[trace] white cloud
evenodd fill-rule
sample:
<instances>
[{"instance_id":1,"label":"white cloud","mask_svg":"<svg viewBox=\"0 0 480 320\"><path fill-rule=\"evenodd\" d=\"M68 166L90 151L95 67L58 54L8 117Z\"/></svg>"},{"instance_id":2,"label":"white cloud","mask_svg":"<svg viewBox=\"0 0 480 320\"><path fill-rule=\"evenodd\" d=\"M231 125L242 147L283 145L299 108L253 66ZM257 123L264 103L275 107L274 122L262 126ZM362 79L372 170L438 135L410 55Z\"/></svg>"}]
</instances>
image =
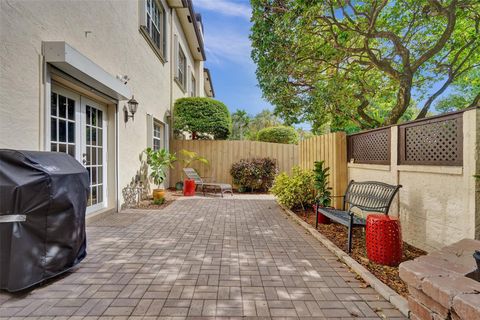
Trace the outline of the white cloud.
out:
<instances>
[{"instance_id":1,"label":"white cloud","mask_svg":"<svg viewBox=\"0 0 480 320\"><path fill-rule=\"evenodd\" d=\"M236 33L229 31L231 32L213 33L205 33L205 40L207 55L207 60L211 63L219 64L220 65L227 60L234 63L244 65L252 65L253 63L250 57L251 49L251 44L248 36L247 36Z\"/></svg>"},{"instance_id":2,"label":"white cloud","mask_svg":"<svg viewBox=\"0 0 480 320\"><path fill-rule=\"evenodd\" d=\"M194 6L202 9L216 12L224 15L241 17L249 20L251 16L251 9L249 5L235 1L221 0L194 0Z\"/></svg>"}]
</instances>

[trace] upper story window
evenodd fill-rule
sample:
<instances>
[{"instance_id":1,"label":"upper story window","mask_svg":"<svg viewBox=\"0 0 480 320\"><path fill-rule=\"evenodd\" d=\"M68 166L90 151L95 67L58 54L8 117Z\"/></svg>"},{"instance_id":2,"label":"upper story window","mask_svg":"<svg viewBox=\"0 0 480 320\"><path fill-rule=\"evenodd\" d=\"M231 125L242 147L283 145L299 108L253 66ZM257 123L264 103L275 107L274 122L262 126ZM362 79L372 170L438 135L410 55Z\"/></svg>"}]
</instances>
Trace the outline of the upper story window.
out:
<instances>
[{"instance_id":1,"label":"upper story window","mask_svg":"<svg viewBox=\"0 0 480 320\"><path fill-rule=\"evenodd\" d=\"M193 72L191 75L190 93L191 98L196 96L196 82Z\"/></svg>"},{"instance_id":2,"label":"upper story window","mask_svg":"<svg viewBox=\"0 0 480 320\"><path fill-rule=\"evenodd\" d=\"M141 28L145 32L146 36L150 43L163 59L166 57L166 14L164 9L160 2L156 0L145 0L145 8L144 17Z\"/></svg>"},{"instance_id":3,"label":"upper story window","mask_svg":"<svg viewBox=\"0 0 480 320\"><path fill-rule=\"evenodd\" d=\"M180 84L183 88L185 88L186 80L186 65L187 65L186 61L186 57L183 51L181 46L179 44L178 48L177 67L177 79Z\"/></svg>"}]
</instances>

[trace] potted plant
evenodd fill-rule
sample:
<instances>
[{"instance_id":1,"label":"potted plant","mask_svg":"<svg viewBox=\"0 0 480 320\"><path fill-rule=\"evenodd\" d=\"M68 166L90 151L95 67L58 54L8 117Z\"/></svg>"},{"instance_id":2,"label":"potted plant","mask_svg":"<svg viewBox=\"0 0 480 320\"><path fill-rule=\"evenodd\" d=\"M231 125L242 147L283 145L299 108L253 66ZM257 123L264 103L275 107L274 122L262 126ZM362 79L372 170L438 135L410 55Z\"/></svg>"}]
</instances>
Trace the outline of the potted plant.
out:
<instances>
[{"instance_id":1,"label":"potted plant","mask_svg":"<svg viewBox=\"0 0 480 320\"><path fill-rule=\"evenodd\" d=\"M317 213L317 206L325 207L329 207L331 203L331 189L328 185L329 167L324 167L324 161L315 161L314 166L314 185L316 192L315 202L314 209ZM319 212L318 217L318 223L322 224L326 224L330 223L330 219Z\"/></svg>"},{"instance_id":2,"label":"potted plant","mask_svg":"<svg viewBox=\"0 0 480 320\"><path fill-rule=\"evenodd\" d=\"M209 161L205 158L201 156L196 152L183 149L178 152L181 154L181 161L183 165L182 169L182 176L184 175L183 170L184 168L188 168L191 167L192 163L196 162L197 161L206 165L208 165ZM185 194L185 190L184 187L186 185L185 181L189 180L191 180L186 177L184 177L184 181L182 182L177 182L176 184L176 188L177 190L181 190L183 189Z\"/></svg>"},{"instance_id":3,"label":"potted plant","mask_svg":"<svg viewBox=\"0 0 480 320\"><path fill-rule=\"evenodd\" d=\"M152 194L154 201L164 198L165 190L161 188L163 183L166 178L168 169L173 168L173 164L176 160L175 154L170 154L166 149L154 150L151 148L147 148L145 152L147 155L147 163L151 170L150 176L155 184L158 188L153 190Z\"/></svg>"}]
</instances>

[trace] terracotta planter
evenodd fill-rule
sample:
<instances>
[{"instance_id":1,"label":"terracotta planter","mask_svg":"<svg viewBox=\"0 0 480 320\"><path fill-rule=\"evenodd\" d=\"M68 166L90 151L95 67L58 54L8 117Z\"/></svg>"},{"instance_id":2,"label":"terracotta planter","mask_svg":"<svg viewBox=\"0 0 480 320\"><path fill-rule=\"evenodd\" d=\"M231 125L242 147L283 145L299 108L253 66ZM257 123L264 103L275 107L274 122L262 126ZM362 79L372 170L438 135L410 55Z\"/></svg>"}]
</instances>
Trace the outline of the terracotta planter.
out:
<instances>
[{"instance_id":1,"label":"terracotta planter","mask_svg":"<svg viewBox=\"0 0 480 320\"><path fill-rule=\"evenodd\" d=\"M157 200L161 199L165 197L165 190L163 189L153 189L153 194L152 192L153 198L153 200Z\"/></svg>"},{"instance_id":2,"label":"terracotta planter","mask_svg":"<svg viewBox=\"0 0 480 320\"><path fill-rule=\"evenodd\" d=\"M196 189L195 181L192 179L186 179L184 180L183 189L183 195L186 196L194 196L195 194L195 187Z\"/></svg>"},{"instance_id":3,"label":"terracotta planter","mask_svg":"<svg viewBox=\"0 0 480 320\"><path fill-rule=\"evenodd\" d=\"M319 212L318 215L318 224L329 224L331 223L330 219ZM317 205L313 205L313 207L316 214L316 209Z\"/></svg>"}]
</instances>

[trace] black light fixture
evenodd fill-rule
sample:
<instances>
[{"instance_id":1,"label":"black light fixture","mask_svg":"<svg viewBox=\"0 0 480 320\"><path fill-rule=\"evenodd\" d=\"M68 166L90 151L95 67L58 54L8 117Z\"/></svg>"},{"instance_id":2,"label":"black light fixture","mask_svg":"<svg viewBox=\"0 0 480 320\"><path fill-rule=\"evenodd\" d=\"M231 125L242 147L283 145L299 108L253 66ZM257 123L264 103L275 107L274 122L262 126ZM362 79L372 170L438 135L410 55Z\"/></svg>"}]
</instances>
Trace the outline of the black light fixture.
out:
<instances>
[{"instance_id":1,"label":"black light fixture","mask_svg":"<svg viewBox=\"0 0 480 320\"><path fill-rule=\"evenodd\" d=\"M135 100L133 95L132 94L132 98L127 102L128 108L125 106L124 108L125 122L128 122L128 119L131 118L134 120L134 114L136 113L138 105L138 102Z\"/></svg>"}]
</instances>

